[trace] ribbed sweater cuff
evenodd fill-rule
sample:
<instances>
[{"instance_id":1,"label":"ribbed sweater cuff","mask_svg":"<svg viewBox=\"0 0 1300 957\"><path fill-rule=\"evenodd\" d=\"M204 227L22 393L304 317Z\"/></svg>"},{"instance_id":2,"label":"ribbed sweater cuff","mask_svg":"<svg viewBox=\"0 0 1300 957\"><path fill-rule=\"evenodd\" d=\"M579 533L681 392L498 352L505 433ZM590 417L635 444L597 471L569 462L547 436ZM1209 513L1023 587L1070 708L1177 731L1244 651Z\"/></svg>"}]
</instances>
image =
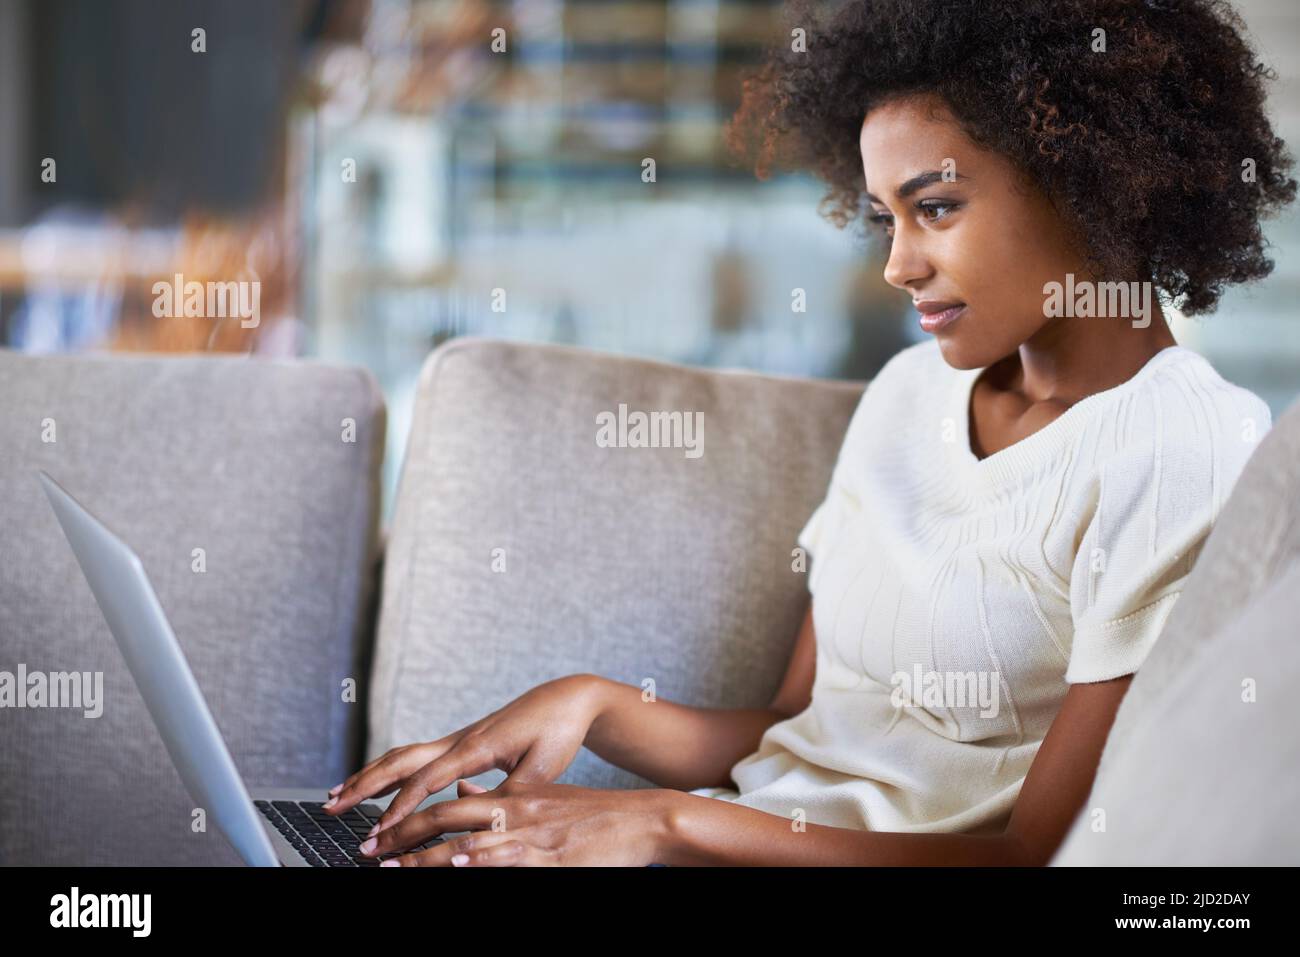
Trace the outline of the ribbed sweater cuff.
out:
<instances>
[{"instance_id":1,"label":"ribbed sweater cuff","mask_svg":"<svg viewBox=\"0 0 1300 957\"><path fill-rule=\"evenodd\" d=\"M1098 682L1136 672L1160 635L1180 592L1170 592L1138 611L1119 619L1093 625L1086 623L1076 626L1069 664L1065 676L1066 683Z\"/></svg>"}]
</instances>

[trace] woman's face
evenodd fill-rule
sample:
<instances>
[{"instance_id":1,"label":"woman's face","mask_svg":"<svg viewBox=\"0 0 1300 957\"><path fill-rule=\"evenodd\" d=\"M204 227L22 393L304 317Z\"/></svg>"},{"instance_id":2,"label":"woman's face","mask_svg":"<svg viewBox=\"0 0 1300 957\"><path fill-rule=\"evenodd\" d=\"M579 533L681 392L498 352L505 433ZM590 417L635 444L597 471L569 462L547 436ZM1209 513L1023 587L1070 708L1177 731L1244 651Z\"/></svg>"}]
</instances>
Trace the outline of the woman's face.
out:
<instances>
[{"instance_id":1,"label":"woman's face","mask_svg":"<svg viewBox=\"0 0 1300 957\"><path fill-rule=\"evenodd\" d=\"M973 144L939 97L930 95L893 100L872 110L863 121L860 145L872 218L893 237L883 278L911 295L923 328L937 337L944 359L956 369L982 368L1010 354L1051 322L1044 314L1044 283L1065 281L1065 273L1073 272L1077 280L1087 279L1084 259L1044 193L1020 179L1010 162ZM949 303L960 308L928 316L924 312Z\"/></svg>"}]
</instances>

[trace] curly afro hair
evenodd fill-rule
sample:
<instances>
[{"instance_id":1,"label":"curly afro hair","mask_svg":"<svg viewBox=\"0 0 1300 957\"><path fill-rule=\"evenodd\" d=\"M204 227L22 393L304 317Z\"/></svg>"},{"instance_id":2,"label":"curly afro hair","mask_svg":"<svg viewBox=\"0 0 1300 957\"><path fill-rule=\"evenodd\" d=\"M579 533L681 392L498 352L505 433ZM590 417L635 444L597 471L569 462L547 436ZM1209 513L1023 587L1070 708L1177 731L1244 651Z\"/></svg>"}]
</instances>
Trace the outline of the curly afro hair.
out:
<instances>
[{"instance_id":1,"label":"curly afro hair","mask_svg":"<svg viewBox=\"0 0 1300 957\"><path fill-rule=\"evenodd\" d=\"M774 168L809 170L830 185L817 210L841 229L862 214L864 202L859 136L866 112L889 98L916 93L939 94L974 142L1006 157L1043 190L1084 245L1098 275L1148 277L1158 295L1190 315L1213 311L1226 284L1261 279L1272 271L1259 221L1295 198L1292 159L1266 117L1264 81L1277 75L1256 59L1238 15L1221 0L859 0L830 4L793 0L786 7L787 29L745 84L740 107L726 128L726 143L766 180ZM791 30L803 27L806 52L797 52Z\"/></svg>"}]
</instances>

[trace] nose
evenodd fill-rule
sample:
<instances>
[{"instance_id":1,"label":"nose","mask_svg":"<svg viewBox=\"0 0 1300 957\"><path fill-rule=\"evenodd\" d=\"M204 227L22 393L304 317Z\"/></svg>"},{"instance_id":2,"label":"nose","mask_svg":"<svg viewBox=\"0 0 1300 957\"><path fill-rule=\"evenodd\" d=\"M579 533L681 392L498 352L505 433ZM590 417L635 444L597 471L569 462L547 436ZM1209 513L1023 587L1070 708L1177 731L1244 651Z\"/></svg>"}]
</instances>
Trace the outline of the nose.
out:
<instances>
[{"instance_id":1,"label":"nose","mask_svg":"<svg viewBox=\"0 0 1300 957\"><path fill-rule=\"evenodd\" d=\"M883 271L883 278L891 285L900 289L906 289L919 282L931 277L933 270L919 243L914 240L906 229L898 229L890 245L889 256Z\"/></svg>"}]
</instances>

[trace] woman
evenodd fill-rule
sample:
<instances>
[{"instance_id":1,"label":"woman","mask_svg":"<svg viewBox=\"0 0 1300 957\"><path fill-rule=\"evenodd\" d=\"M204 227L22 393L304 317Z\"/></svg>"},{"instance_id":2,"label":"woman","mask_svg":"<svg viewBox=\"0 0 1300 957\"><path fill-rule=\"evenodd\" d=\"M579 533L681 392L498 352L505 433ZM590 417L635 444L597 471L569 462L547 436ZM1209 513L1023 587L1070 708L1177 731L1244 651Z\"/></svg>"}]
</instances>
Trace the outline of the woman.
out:
<instances>
[{"instance_id":1,"label":"woman","mask_svg":"<svg viewBox=\"0 0 1300 957\"><path fill-rule=\"evenodd\" d=\"M333 813L400 788L365 852L391 854L445 831L473 833L387 862L403 865L630 864L1047 864L1085 802L1116 708L1161 630L1232 484L1272 420L1260 398L1223 380L1202 357L1174 342L1156 294L1192 315L1212 311L1224 286L1268 275L1258 220L1295 197L1287 157L1264 116L1263 76L1227 7L1209 0L1141 4L1103 0L930 3L850 3L820 26L803 3L794 8L791 49L776 51L746 93L731 141L757 147L760 177L776 161L812 167L830 184L831 218L843 227L862 207L890 245L884 278L913 299L928 340L899 352L869 384L853 417L826 496L797 539L810 554L812 603L778 693L766 710L712 710L642 700L640 689L584 674L551 681L447 738L391 750L330 792ZM661 785L648 791L607 791L552 784L582 746ZM411 814L427 795L494 766L510 773L491 793L462 781L456 798Z\"/></svg>"}]
</instances>

